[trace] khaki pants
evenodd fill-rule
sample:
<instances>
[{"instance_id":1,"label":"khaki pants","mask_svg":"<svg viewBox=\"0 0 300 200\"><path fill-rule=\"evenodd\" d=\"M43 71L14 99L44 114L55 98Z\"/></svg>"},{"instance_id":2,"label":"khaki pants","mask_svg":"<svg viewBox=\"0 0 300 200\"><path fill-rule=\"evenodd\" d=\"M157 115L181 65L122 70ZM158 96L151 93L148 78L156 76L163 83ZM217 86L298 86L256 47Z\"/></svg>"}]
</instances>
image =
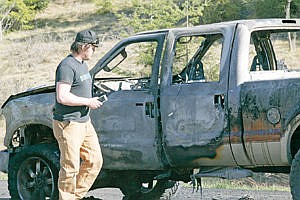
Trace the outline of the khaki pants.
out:
<instances>
[{"instance_id":1,"label":"khaki pants","mask_svg":"<svg viewBox=\"0 0 300 200\"><path fill-rule=\"evenodd\" d=\"M97 135L90 121L84 123L74 122L62 122L54 120L53 123L54 136L58 142L60 151L60 167L58 183L59 197L60 200L69 200L80 199L84 197L94 182L99 173L103 163L102 155Z\"/></svg>"}]
</instances>

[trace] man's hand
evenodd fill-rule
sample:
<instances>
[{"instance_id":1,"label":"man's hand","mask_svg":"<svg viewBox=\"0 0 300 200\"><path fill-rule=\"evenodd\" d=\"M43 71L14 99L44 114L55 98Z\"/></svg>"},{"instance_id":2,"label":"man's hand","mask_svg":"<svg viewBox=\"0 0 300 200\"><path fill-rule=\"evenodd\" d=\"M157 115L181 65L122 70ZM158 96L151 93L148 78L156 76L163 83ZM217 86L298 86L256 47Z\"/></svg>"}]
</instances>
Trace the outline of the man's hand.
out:
<instances>
[{"instance_id":1,"label":"man's hand","mask_svg":"<svg viewBox=\"0 0 300 200\"><path fill-rule=\"evenodd\" d=\"M101 102L97 99L100 97L93 97L95 98L91 98L90 97L89 102L87 106L92 109L96 109L101 107L102 106L102 102Z\"/></svg>"},{"instance_id":2,"label":"man's hand","mask_svg":"<svg viewBox=\"0 0 300 200\"><path fill-rule=\"evenodd\" d=\"M75 95L70 92L71 86L72 85L62 82L58 82L56 88L56 97L58 102L64 105L73 106L87 106L92 109L96 109L100 107L103 104L97 99L100 97L89 98L79 97Z\"/></svg>"}]
</instances>

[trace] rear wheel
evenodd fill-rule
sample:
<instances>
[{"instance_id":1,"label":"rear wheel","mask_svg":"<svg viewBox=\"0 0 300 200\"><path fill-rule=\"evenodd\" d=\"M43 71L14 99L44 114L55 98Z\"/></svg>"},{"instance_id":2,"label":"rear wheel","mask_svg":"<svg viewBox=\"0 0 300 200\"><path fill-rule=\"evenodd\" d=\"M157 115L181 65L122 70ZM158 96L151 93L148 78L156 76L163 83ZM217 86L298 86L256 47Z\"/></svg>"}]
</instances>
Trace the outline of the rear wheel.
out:
<instances>
[{"instance_id":1,"label":"rear wheel","mask_svg":"<svg viewBox=\"0 0 300 200\"><path fill-rule=\"evenodd\" d=\"M39 144L37 145L29 146L21 150L21 151L10 157L9 165L8 182L8 186L10 194L13 199L30 199L34 200L43 199L49 199L54 200L58 199L57 181L58 177L59 165L59 151L56 145L52 144Z\"/></svg>"},{"instance_id":2,"label":"rear wheel","mask_svg":"<svg viewBox=\"0 0 300 200\"><path fill-rule=\"evenodd\" d=\"M300 151L298 151L293 160L292 163L290 175L290 183L291 191L293 199L294 200L300 200Z\"/></svg>"}]
</instances>

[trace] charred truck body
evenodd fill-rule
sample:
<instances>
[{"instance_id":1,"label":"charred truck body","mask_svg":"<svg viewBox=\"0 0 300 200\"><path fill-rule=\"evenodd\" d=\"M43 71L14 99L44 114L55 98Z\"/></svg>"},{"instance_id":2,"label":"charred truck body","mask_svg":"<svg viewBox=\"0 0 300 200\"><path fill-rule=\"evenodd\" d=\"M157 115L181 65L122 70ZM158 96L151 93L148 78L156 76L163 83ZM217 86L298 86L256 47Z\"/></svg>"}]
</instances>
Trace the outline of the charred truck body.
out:
<instances>
[{"instance_id":1,"label":"charred truck body","mask_svg":"<svg viewBox=\"0 0 300 200\"><path fill-rule=\"evenodd\" d=\"M121 41L105 55L90 71L94 83L93 96L107 95L108 99L100 109L91 111L91 119L99 136L105 162L103 168L92 188L111 187L119 187L127 199L157 199L178 180L186 182L205 176L215 176L225 178L239 178L251 175L251 171L291 173L291 191L294 199L300 200L300 19L264 19L257 20L234 21L187 28L170 29L141 33ZM37 196L57 199L57 175L59 168L59 154L52 130L52 111L55 97L54 87L50 86L11 96L1 108L6 120L5 144L9 158L8 168L10 193L13 198L32 199Z\"/></svg>"}]
</instances>

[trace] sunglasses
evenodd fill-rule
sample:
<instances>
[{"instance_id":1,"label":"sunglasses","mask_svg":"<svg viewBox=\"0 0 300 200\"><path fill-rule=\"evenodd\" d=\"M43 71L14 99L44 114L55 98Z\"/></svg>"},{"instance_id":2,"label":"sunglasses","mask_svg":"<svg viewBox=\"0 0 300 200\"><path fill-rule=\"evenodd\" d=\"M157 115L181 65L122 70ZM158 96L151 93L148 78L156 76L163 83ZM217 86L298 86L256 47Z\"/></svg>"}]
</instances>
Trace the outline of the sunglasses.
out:
<instances>
[{"instance_id":1,"label":"sunglasses","mask_svg":"<svg viewBox=\"0 0 300 200\"><path fill-rule=\"evenodd\" d=\"M93 42L87 44L89 44L94 46L95 47L99 47L99 39L98 38Z\"/></svg>"}]
</instances>

